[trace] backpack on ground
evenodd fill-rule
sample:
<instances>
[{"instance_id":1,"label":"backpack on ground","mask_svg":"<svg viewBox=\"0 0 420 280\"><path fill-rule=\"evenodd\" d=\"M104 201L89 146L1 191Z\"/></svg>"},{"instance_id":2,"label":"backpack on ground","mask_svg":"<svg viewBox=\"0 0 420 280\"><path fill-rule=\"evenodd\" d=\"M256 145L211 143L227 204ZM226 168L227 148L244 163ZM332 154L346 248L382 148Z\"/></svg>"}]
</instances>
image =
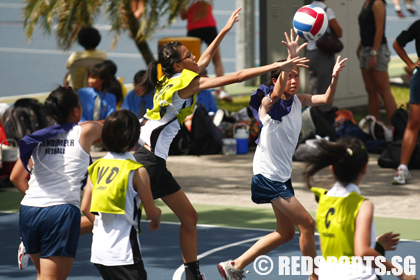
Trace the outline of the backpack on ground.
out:
<instances>
[{"instance_id":1,"label":"backpack on ground","mask_svg":"<svg viewBox=\"0 0 420 280\"><path fill-rule=\"evenodd\" d=\"M38 101L34 99L27 98L23 98L16 101L14 105L5 111L2 117L3 126L6 134L8 138L14 139L18 141L24 136L30 134L38 130L49 126L53 124L54 122L47 114L43 105Z\"/></svg>"},{"instance_id":2,"label":"backpack on ground","mask_svg":"<svg viewBox=\"0 0 420 280\"><path fill-rule=\"evenodd\" d=\"M222 141L222 132L216 127L203 106L197 106L194 113L192 121L191 132L191 150L190 154L199 155L213 154L217 154L221 152L223 144Z\"/></svg>"},{"instance_id":3,"label":"backpack on ground","mask_svg":"<svg viewBox=\"0 0 420 280\"><path fill-rule=\"evenodd\" d=\"M392 115L390 120L392 125L394 128L394 141L397 140L402 139L408 122L408 114L407 110L403 109L403 105L396 109Z\"/></svg>"},{"instance_id":4,"label":"backpack on ground","mask_svg":"<svg viewBox=\"0 0 420 280\"><path fill-rule=\"evenodd\" d=\"M383 168L392 168L397 169L400 163L401 152L402 142L402 138L393 142L387 146L378 159L378 165ZM419 143L417 143L415 148L412 154L408 167L410 169L420 169L420 150Z\"/></svg>"},{"instance_id":5,"label":"backpack on ground","mask_svg":"<svg viewBox=\"0 0 420 280\"><path fill-rule=\"evenodd\" d=\"M32 98L21 98L15 102L14 107L21 107L29 109L32 114L33 111L34 117L34 122L31 124L34 131L50 126L54 124L54 120L48 115L44 106L44 105L37 100Z\"/></svg>"},{"instance_id":6,"label":"backpack on ground","mask_svg":"<svg viewBox=\"0 0 420 280\"><path fill-rule=\"evenodd\" d=\"M302 127L300 135L299 143L301 143L308 139L314 139L316 134L317 135L323 138L328 137L329 140L335 142L337 138L334 130L330 122L323 112L317 107L307 107L302 113Z\"/></svg>"},{"instance_id":7,"label":"backpack on ground","mask_svg":"<svg viewBox=\"0 0 420 280\"><path fill-rule=\"evenodd\" d=\"M359 128L359 126L355 124L351 121L347 119L342 119L334 123L334 127L336 134L337 138L352 137L356 137L365 142L369 139L369 135L366 134L363 130Z\"/></svg>"},{"instance_id":8,"label":"backpack on ground","mask_svg":"<svg viewBox=\"0 0 420 280\"><path fill-rule=\"evenodd\" d=\"M387 128L385 124L383 122L376 120L375 116L369 115L365 117L358 124L360 128L374 140L384 140L387 142L392 142L393 140L393 128Z\"/></svg>"},{"instance_id":9,"label":"backpack on ground","mask_svg":"<svg viewBox=\"0 0 420 280\"><path fill-rule=\"evenodd\" d=\"M191 147L191 138L190 133L184 124L183 126L182 124L181 128L178 133L173 140L170 146L169 151L169 155L187 155L190 153Z\"/></svg>"}]
</instances>

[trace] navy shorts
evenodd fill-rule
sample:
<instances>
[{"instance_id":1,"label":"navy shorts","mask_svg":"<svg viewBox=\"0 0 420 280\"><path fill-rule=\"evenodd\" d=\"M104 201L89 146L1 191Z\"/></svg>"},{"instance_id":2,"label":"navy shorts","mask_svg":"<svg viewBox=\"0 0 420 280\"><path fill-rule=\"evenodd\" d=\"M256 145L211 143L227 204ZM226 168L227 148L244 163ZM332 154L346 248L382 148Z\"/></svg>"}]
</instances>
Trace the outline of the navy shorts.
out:
<instances>
[{"instance_id":1,"label":"navy shorts","mask_svg":"<svg viewBox=\"0 0 420 280\"><path fill-rule=\"evenodd\" d=\"M72 257L75 258L80 234L80 222L81 216L79 208L73 205L65 204L61 205L46 207L39 207L21 206L19 220L20 233L27 253L32 254L40 253L41 258L56 256Z\"/></svg>"},{"instance_id":2,"label":"navy shorts","mask_svg":"<svg viewBox=\"0 0 420 280\"><path fill-rule=\"evenodd\" d=\"M410 104L420 104L420 73L419 69L416 68L413 73L413 75L410 82Z\"/></svg>"},{"instance_id":3,"label":"navy shorts","mask_svg":"<svg viewBox=\"0 0 420 280\"><path fill-rule=\"evenodd\" d=\"M291 179L287 180L285 183L271 180L260 174L253 176L251 185L252 197L252 201L257 204L266 203L271 203L271 201L281 197L286 200L294 195L294 188L293 190Z\"/></svg>"}]
</instances>

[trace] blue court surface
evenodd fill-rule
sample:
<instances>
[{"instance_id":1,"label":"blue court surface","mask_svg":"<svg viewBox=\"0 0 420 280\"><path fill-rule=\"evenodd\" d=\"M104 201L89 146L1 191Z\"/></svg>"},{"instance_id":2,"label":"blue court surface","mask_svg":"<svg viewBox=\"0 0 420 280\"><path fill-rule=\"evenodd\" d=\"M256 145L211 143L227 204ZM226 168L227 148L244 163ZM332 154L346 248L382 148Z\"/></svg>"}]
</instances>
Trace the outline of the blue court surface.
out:
<instances>
[{"instance_id":1,"label":"blue court surface","mask_svg":"<svg viewBox=\"0 0 420 280\"><path fill-rule=\"evenodd\" d=\"M221 279L216 267L217 263L240 255L262 236L266 235L270 231L240 228L231 228L203 225L199 225L197 229L198 239L198 249L201 271L205 274L207 279ZM148 279L154 280L161 279L175 280L184 279L183 268L178 270L182 264L182 259L179 244L179 224L164 222L158 231L151 232L147 231L147 223L142 223L143 232L141 236L141 242L143 257L148 275ZM24 280L35 279L36 271L32 263L23 271L18 269L17 260L17 251L19 242L18 213L7 214L3 213L0 216L0 246L1 250L0 261L0 279L20 279ZM290 242L270 252L268 256L273 260L273 270L267 275L258 275L251 263L246 269L251 272L247 275L247 279L305 279L309 276L279 276L279 256L300 256L298 233L295 238ZM81 237L77 254L73 267L68 279L83 279L90 280L102 279L95 267L90 261L90 252L91 234ZM410 241L400 241L397 250L386 254L388 259L395 255L403 256L413 256L416 260L416 272L420 261L420 242ZM384 276L383 279L398 279L394 276ZM316 237L317 247L319 246L318 237ZM266 268L266 264L262 264L262 268Z\"/></svg>"}]
</instances>

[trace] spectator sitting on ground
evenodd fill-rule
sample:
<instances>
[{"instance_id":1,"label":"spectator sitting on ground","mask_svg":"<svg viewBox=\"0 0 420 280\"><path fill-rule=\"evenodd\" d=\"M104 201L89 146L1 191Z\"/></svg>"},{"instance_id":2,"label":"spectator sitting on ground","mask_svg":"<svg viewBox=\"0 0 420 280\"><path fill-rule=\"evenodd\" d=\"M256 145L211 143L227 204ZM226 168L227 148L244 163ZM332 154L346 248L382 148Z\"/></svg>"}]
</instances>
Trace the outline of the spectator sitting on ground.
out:
<instances>
[{"instance_id":1,"label":"spectator sitting on ground","mask_svg":"<svg viewBox=\"0 0 420 280\"><path fill-rule=\"evenodd\" d=\"M107 59L107 55L106 51L102 50L96 50L96 48L99 44L101 40L101 36L98 30L89 26L81 28L78 34L78 43L86 50L82 51L76 51L71 54L66 63L66 68L70 69L73 63L78 60L86 58L97 58L105 60ZM64 81L64 85L69 85L70 77L70 71L68 71L65 76Z\"/></svg>"},{"instance_id":2,"label":"spectator sitting on ground","mask_svg":"<svg viewBox=\"0 0 420 280\"><path fill-rule=\"evenodd\" d=\"M114 94L110 94L109 87L110 89L110 80L111 76L108 68L105 64L101 63L93 66L89 73L88 81L89 87L82 88L78 90L81 105L83 109L82 117L81 118L81 122L95 120L104 120L109 115L116 110L116 98Z\"/></svg>"},{"instance_id":3,"label":"spectator sitting on ground","mask_svg":"<svg viewBox=\"0 0 420 280\"><path fill-rule=\"evenodd\" d=\"M110 83L109 92L115 95L116 97L117 106L120 105L121 107L121 104L124 98L124 89L118 78L115 76L117 71L117 65L111 60L105 60L104 63L108 68L111 76Z\"/></svg>"},{"instance_id":4,"label":"spectator sitting on ground","mask_svg":"<svg viewBox=\"0 0 420 280\"><path fill-rule=\"evenodd\" d=\"M146 72L146 70L139 70L134 76L134 89L129 92L124 99L120 109L125 109L130 111L137 115L137 117L142 118L148 109L153 109L153 101L152 92L145 92L140 85L142 79Z\"/></svg>"},{"instance_id":5,"label":"spectator sitting on ground","mask_svg":"<svg viewBox=\"0 0 420 280\"><path fill-rule=\"evenodd\" d=\"M197 104L202 105L207 111L212 118L217 111L218 107L214 98L211 90L206 89L201 91L197 94L196 103ZM201 77L208 77L206 69L204 69L200 74Z\"/></svg>"}]
</instances>

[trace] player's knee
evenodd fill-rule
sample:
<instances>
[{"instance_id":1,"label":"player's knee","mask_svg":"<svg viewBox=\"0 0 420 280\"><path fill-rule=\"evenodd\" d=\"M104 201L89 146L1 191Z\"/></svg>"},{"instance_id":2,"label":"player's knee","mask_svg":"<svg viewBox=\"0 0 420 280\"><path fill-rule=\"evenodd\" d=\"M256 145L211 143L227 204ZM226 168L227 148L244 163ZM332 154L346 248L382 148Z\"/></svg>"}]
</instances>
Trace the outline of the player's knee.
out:
<instances>
[{"instance_id":1,"label":"player's knee","mask_svg":"<svg viewBox=\"0 0 420 280\"><path fill-rule=\"evenodd\" d=\"M295 234L295 228L291 228L291 229L287 231L284 234L283 232L283 236L286 242L288 242L292 240L294 238Z\"/></svg>"},{"instance_id":2,"label":"player's knee","mask_svg":"<svg viewBox=\"0 0 420 280\"><path fill-rule=\"evenodd\" d=\"M195 227L197 225L198 219L198 214L195 210L191 210L182 220L181 218L181 224L182 222L183 226L190 227Z\"/></svg>"},{"instance_id":3,"label":"player's knee","mask_svg":"<svg viewBox=\"0 0 420 280\"><path fill-rule=\"evenodd\" d=\"M314 220L310 215L306 220L304 224L303 225L304 229L307 234L309 234L313 235L315 232L315 227L316 225Z\"/></svg>"},{"instance_id":4,"label":"player's knee","mask_svg":"<svg viewBox=\"0 0 420 280\"><path fill-rule=\"evenodd\" d=\"M408 124L407 122L407 127L405 127L409 130L413 131L413 133L417 133L419 131L420 127L420 118L416 118L418 119L409 119Z\"/></svg>"}]
</instances>

